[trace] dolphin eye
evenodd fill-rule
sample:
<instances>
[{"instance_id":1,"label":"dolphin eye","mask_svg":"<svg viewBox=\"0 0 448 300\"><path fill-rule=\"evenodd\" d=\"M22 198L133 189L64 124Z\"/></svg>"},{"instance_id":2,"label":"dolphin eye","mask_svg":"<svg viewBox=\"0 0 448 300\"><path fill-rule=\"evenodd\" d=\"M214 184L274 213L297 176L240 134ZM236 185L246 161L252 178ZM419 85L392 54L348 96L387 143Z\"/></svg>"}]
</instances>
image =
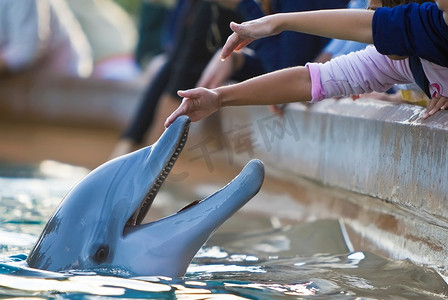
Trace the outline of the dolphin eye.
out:
<instances>
[{"instance_id":1,"label":"dolphin eye","mask_svg":"<svg viewBox=\"0 0 448 300\"><path fill-rule=\"evenodd\" d=\"M109 254L109 248L110 247L102 245L104 246L100 246L93 257L93 260L97 263L99 264L102 263L108 258Z\"/></svg>"}]
</instances>

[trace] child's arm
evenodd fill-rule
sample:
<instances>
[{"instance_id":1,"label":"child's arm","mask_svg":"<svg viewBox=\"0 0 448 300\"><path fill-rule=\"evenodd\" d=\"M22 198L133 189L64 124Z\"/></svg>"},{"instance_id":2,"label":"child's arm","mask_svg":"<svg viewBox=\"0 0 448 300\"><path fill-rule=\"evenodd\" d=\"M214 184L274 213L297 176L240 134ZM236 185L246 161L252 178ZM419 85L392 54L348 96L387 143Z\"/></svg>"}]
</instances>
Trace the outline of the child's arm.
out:
<instances>
[{"instance_id":1,"label":"child's arm","mask_svg":"<svg viewBox=\"0 0 448 300\"><path fill-rule=\"evenodd\" d=\"M317 35L333 38L357 41L370 44L373 43L372 34L372 27L373 11L356 9L340 9L336 10L324 10L290 13L284 13L267 16L262 18L240 24L232 22L230 27L234 32L227 40L223 48L221 56L224 60L235 50L239 50L255 40L264 37L278 34L283 31L288 30Z\"/></svg>"},{"instance_id":2,"label":"child's arm","mask_svg":"<svg viewBox=\"0 0 448 300\"><path fill-rule=\"evenodd\" d=\"M171 114L165 122L165 126L169 126L179 115L188 115L192 121L197 121L206 117L225 106L258 105L278 104L301 101L307 101L311 100L311 80L309 72L306 67L294 67L266 74L237 84L225 86L210 90L203 88L197 88L185 91L179 91L178 94L184 98L178 109Z\"/></svg>"}]
</instances>

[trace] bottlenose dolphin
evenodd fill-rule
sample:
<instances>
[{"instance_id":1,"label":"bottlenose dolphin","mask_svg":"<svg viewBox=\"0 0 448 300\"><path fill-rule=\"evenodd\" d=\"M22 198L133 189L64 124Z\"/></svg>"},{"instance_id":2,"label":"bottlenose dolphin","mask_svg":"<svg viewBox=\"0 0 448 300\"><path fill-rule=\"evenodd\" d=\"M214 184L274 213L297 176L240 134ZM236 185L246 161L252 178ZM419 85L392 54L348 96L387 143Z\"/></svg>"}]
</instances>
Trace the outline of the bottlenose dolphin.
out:
<instances>
[{"instance_id":1,"label":"bottlenose dolphin","mask_svg":"<svg viewBox=\"0 0 448 300\"><path fill-rule=\"evenodd\" d=\"M127 270L132 276L153 275L180 277L184 275L192 259L197 252L218 227L254 196L260 190L264 177L264 166L258 159L250 161L239 175L225 187L203 200L192 203L177 213L162 219L146 224L142 223L159 189L178 157L187 139L190 120L182 115L167 129L155 144L132 153L107 162L91 172L68 193L49 220L27 259L28 265L33 268L54 271L83 270L102 270L113 267Z\"/></svg>"}]
</instances>

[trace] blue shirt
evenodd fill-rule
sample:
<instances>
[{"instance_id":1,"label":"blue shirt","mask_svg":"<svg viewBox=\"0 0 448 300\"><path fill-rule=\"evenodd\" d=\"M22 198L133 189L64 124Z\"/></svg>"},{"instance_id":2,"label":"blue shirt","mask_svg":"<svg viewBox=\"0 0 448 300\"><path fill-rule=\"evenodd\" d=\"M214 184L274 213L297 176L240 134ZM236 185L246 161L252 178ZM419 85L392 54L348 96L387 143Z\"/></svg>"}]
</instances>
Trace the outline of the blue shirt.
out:
<instances>
[{"instance_id":1,"label":"blue shirt","mask_svg":"<svg viewBox=\"0 0 448 300\"><path fill-rule=\"evenodd\" d=\"M380 8L375 11L372 27L374 45L380 53L385 55L416 56L444 67L448 67L448 27L444 20L442 11L438 8L436 4L430 2L419 5L415 3L397 6L392 8Z\"/></svg>"}]
</instances>

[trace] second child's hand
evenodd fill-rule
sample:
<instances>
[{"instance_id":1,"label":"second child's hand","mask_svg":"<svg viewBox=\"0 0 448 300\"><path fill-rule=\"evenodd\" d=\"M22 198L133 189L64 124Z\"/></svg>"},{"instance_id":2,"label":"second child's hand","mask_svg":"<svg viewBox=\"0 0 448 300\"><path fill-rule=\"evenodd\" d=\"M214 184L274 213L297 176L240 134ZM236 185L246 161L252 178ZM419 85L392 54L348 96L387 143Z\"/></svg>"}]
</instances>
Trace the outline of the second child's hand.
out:
<instances>
[{"instance_id":1,"label":"second child's hand","mask_svg":"<svg viewBox=\"0 0 448 300\"><path fill-rule=\"evenodd\" d=\"M427 119L429 117L433 115L438 111L440 110L444 110L448 109L448 98L437 94L436 96L429 100L429 102L425 112L423 116L423 119Z\"/></svg>"}]
</instances>

